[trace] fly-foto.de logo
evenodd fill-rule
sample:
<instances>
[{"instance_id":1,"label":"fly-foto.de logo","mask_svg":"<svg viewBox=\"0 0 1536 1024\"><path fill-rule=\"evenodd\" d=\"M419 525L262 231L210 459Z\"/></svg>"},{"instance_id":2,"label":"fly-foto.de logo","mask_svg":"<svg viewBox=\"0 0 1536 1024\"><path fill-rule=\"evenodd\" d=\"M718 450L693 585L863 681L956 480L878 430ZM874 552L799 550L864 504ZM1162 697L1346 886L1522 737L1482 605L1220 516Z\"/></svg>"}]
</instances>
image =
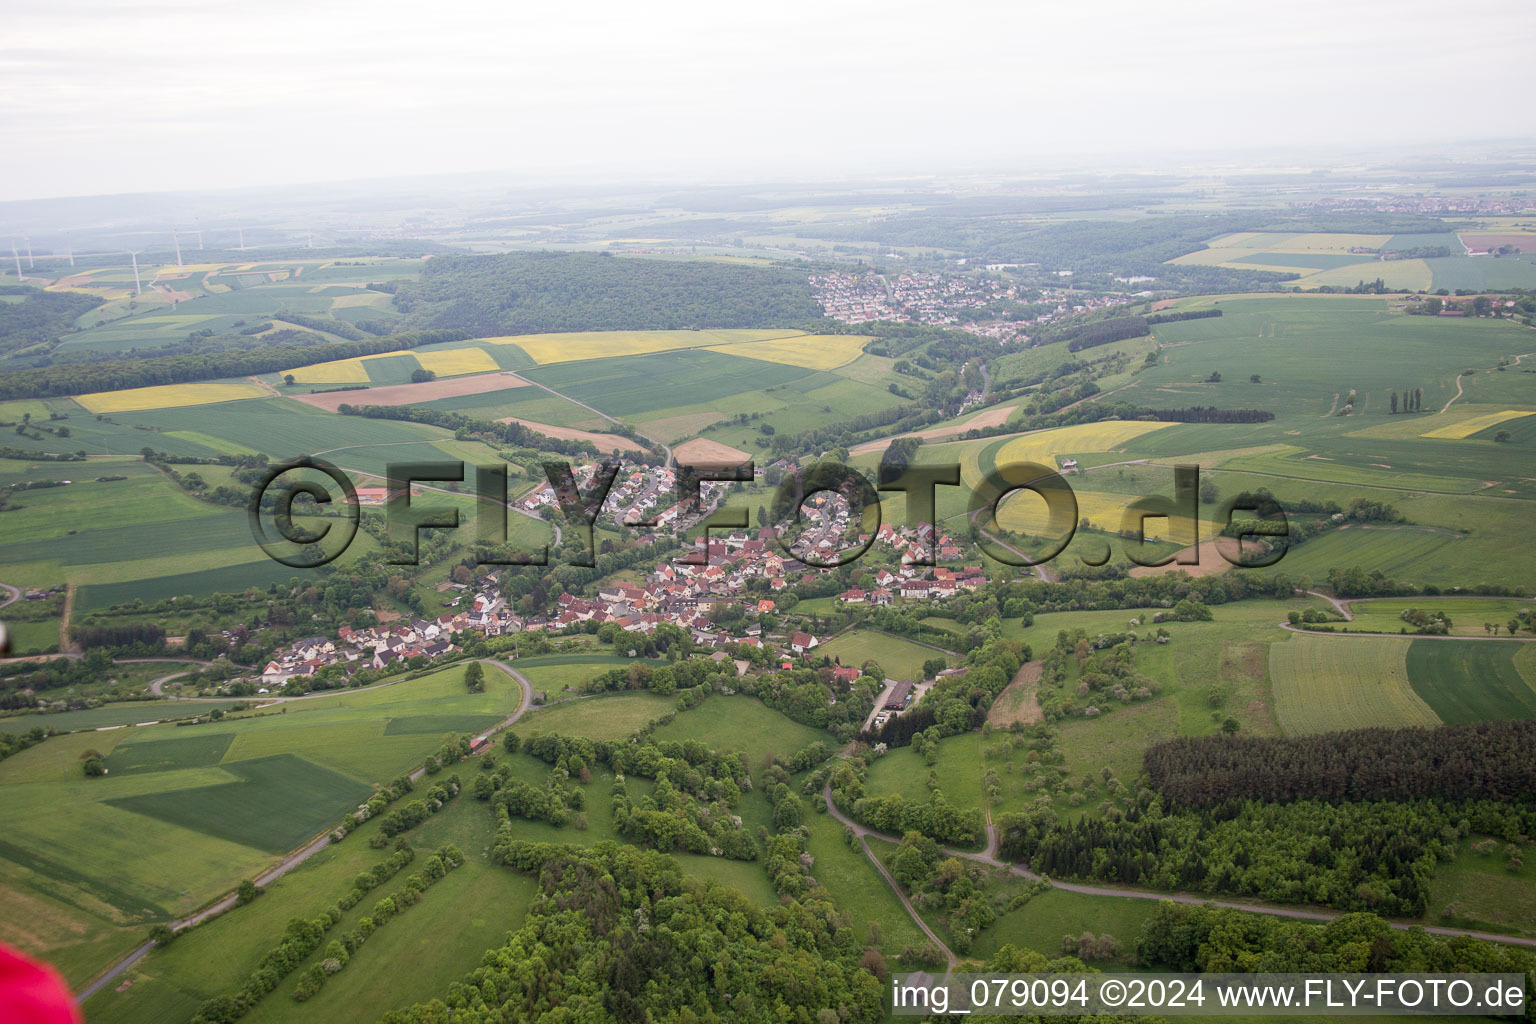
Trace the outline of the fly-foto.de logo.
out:
<instances>
[{"instance_id":1,"label":"fly-foto.de logo","mask_svg":"<svg viewBox=\"0 0 1536 1024\"><path fill-rule=\"evenodd\" d=\"M460 460L389 464L386 487L362 497L345 472L322 459L307 457L270 467L253 492L247 508L253 536L270 558L295 568L318 567L339 558L356 538L364 504L378 504L384 511L383 537L392 542L389 563L419 565L422 529L459 529L472 518L479 564L550 566L550 545L524 551L508 551L508 475L506 466L467 466ZM857 469L826 459L787 473L776 487L767 519L788 525L771 539L785 555L815 568L833 568L857 560L868 551L883 521L888 498L901 497L903 526L936 535L940 489L962 487L959 463L910 466L874 481ZM980 551L1002 564L1028 568L1050 562L1065 550L1084 523L1075 491L1060 471L1036 462L996 464L964 496L963 529ZM1142 566L1200 564L1199 466L1172 466L1169 493L1129 497L1116 529L1125 559ZM557 536L579 542L566 548L565 565L595 566L594 526L616 484L621 464L611 460L577 471L568 463L552 461L542 465L558 516ZM756 469L751 461L735 465L682 463L676 466L676 509L671 525L699 531L675 562L696 564L705 560L711 531L740 531L749 525L748 508L725 501L712 509L704 499L704 483L752 483ZM1274 566L1286 552L1290 526L1279 503L1266 494L1231 498L1203 517L1223 524L1218 554L1237 568ZM796 547L812 499L826 493L843 498L859 539L833 552ZM1029 536L1028 551L1012 541L1021 539L998 521L1005 501L1026 495L1044 503L1048 521ZM618 526L650 532L662 525L655 519L617 521ZM1087 565L1103 565L1113 554L1106 543L1098 556L1080 556ZM460 493L474 500L469 517L449 497ZM919 564L937 564L936 544L931 544ZM1177 549L1152 541L1150 531L1161 532Z\"/></svg>"}]
</instances>

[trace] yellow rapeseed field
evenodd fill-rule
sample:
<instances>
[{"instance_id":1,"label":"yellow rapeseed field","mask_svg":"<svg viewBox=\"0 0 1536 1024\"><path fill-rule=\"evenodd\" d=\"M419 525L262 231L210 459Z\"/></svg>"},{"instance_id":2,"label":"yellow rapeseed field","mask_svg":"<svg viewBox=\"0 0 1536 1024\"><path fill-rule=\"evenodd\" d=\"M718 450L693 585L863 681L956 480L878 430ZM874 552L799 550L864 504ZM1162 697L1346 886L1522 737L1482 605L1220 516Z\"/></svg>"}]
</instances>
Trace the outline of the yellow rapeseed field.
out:
<instances>
[{"instance_id":1,"label":"yellow rapeseed field","mask_svg":"<svg viewBox=\"0 0 1536 1024\"><path fill-rule=\"evenodd\" d=\"M518 346L539 365L572 361L647 354L678 349L732 346L800 333L784 330L742 330L678 331L639 331L577 332L513 336L479 339L484 343Z\"/></svg>"},{"instance_id":2,"label":"yellow rapeseed field","mask_svg":"<svg viewBox=\"0 0 1536 1024\"><path fill-rule=\"evenodd\" d=\"M270 393L254 382L242 380L226 380L167 385L118 391L96 393L79 396L74 400L92 413L116 413L199 405L263 397Z\"/></svg>"},{"instance_id":3,"label":"yellow rapeseed field","mask_svg":"<svg viewBox=\"0 0 1536 1024\"><path fill-rule=\"evenodd\" d=\"M710 351L818 370L830 370L851 362L862 354L863 346L872 339L866 336L840 335L807 335L797 337L741 344L707 347Z\"/></svg>"},{"instance_id":4,"label":"yellow rapeseed field","mask_svg":"<svg viewBox=\"0 0 1536 1024\"><path fill-rule=\"evenodd\" d=\"M1531 411L1504 410L1498 412L1488 413L1476 416L1421 434L1424 438L1451 439L1465 439L1481 431L1506 421L1536 414Z\"/></svg>"},{"instance_id":5,"label":"yellow rapeseed field","mask_svg":"<svg viewBox=\"0 0 1536 1024\"><path fill-rule=\"evenodd\" d=\"M432 371L439 377L445 377L475 373L495 371L501 368L490 354L482 349L471 347L430 352L416 351L414 355L423 368Z\"/></svg>"},{"instance_id":6,"label":"yellow rapeseed field","mask_svg":"<svg viewBox=\"0 0 1536 1024\"><path fill-rule=\"evenodd\" d=\"M284 371L285 375L292 375L298 383L317 384L350 383L369 383L369 378L361 358L350 358L305 366Z\"/></svg>"}]
</instances>

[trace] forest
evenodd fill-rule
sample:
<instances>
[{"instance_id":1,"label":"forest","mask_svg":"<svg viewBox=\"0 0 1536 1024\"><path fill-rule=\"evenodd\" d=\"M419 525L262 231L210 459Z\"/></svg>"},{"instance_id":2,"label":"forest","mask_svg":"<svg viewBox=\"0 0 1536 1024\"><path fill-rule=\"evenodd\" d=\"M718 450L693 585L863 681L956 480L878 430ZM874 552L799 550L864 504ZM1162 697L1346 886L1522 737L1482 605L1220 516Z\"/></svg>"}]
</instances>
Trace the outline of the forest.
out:
<instances>
[{"instance_id":1,"label":"forest","mask_svg":"<svg viewBox=\"0 0 1536 1024\"><path fill-rule=\"evenodd\" d=\"M1290 801L1407 800L1435 797L1450 800L1530 801L1536 794L1536 721L1518 720L1423 728L1371 728L1298 737L1205 736L1177 738L1151 746L1144 755L1144 767L1152 785L1176 806L1208 807L1234 800Z\"/></svg>"},{"instance_id":2,"label":"forest","mask_svg":"<svg viewBox=\"0 0 1536 1024\"><path fill-rule=\"evenodd\" d=\"M53 344L61 335L73 330L76 318L103 303L100 298L73 292L53 292L22 285L0 285L0 296L22 296L21 302L0 302L0 353L11 352L37 344Z\"/></svg>"},{"instance_id":3,"label":"forest","mask_svg":"<svg viewBox=\"0 0 1536 1024\"><path fill-rule=\"evenodd\" d=\"M803 1008L821 1008L821 1019L850 1024L873 1024L881 1018L883 960L860 945L853 929L820 887L766 908L721 885L687 880L677 863L665 855L604 841L589 848L517 841L504 834L493 856L509 868L538 876L540 889L523 923L443 998L386 1015L384 1024L521 1020L651 1020L743 1022L813 1020ZM777 857L784 873L796 878L806 870L789 854L802 830L793 829L773 838L789 847Z\"/></svg>"},{"instance_id":4,"label":"forest","mask_svg":"<svg viewBox=\"0 0 1536 1024\"><path fill-rule=\"evenodd\" d=\"M608 254L542 252L486 256L442 257L428 261L419 282L400 282L393 301L418 327L462 330L479 337L567 331L651 330L727 328L815 327L823 318L802 268L744 266L712 262L619 258Z\"/></svg>"},{"instance_id":5,"label":"forest","mask_svg":"<svg viewBox=\"0 0 1536 1024\"><path fill-rule=\"evenodd\" d=\"M66 364L10 370L0 378L0 400L84 394L278 372L297 366L414 348L426 344L463 340L467 335L455 330L425 330L363 340L291 347L283 346L244 350Z\"/></svg>"},{"instance_id":6,"label":"forest","mask_svg":"<svg viewBox=\"0 0 1536 1024\"><path fill-rule=\"evenodd\" d=\"M1428 885L1439 863L1453 859L1461 840L1475 833L1514 843L1536 825L1536 807L1517 807L1486 800L1329 803L1311 800L1274 805L1235 799L1207 809L1169 812L1150 790L1142 790L1133 806L1104 816L1062 822L1050 808L1002 815L997 819L1002 857L1025 861L1043 875L1117 882L1162 890L1248 896L1279 903L1304 903L1351 911L1366 910L1390 916L1420 917L1428 908Z\"/></svg>"}]
</instances>

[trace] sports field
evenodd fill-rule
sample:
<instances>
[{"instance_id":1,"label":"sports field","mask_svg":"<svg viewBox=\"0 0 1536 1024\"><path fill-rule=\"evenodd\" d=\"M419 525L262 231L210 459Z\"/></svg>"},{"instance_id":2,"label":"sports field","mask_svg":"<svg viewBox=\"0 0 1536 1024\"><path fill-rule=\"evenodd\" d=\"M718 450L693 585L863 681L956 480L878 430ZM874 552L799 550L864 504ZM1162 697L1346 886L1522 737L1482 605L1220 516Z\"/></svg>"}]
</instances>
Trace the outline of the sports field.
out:
<instances>
[{"instance_id":1,"label":"sports field","mask_svg":"<svg viewBox=\"0 0 1536 1024\"><path fill-rule=\"evenodd\" d=\"M168 385L82 395L74 399L82 406L93 413L116 413L213 404L266 396L270 393L258 384L245 380L226 380Z\"/></svg>"},{"instance_id":2,"label":"sports field","mask_svg":"<svg viewBox=\"0 0 1536 1024\"><path fill-rule=\"evenodd\" d=\"M1440 724L1441 719L1410 683L1406 660L1411 641L1383 638L1355 638L1298 634L1270 646L1270 666L1276 718L1283 732L1290 736L1376 726L1391 727Z\"/></svg>"}]
</instances>

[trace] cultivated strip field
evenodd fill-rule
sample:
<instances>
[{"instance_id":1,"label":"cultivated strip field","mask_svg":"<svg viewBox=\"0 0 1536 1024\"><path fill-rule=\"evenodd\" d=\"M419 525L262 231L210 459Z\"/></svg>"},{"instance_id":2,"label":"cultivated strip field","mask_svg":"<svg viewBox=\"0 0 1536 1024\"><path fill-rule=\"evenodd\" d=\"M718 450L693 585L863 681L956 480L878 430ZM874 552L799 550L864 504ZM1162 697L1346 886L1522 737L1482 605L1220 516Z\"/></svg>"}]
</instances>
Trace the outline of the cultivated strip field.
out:
<instances>
[{"instance_id":1,"label":"cultivated strip field","mask_svg":"<svg viewBox=\"0 0 1536 1024\"><path fill-rule=\"evenodd\" d=\"M592 442L601 452L606 453L619 449L638 452L644 449L635 442L619 434L593 432L579 429L552 425L513 417L506 417L497 421L505 423L518 423L549 437L566 440L583 440Z\"/></svg>"},{"instance_id":2,"label":"cultivated strip field","mask_svg":"<svg viewBox=\"0 0 1536 1024\"><path fill-rule=\"evenodd\" d=\"M516 345L539 365L585 360L640 355L679 349L710 348L799 336L802 332L790 330L719 330L715 331L637 331L579 332L497 337L480 340L485 344Z\"/></svg>"},{"instance_id":3,"label":"cultivated strip field","mask_svg":"<svg viewBox=\"0 0 1536 1024\"><path fill-rule=\"evenodd\" d=\"M851 363L862 354L864 345L873 339L866 336L842 335L809 335L798 337L733 345L711 347L707 350L772 362L823 370L829 370Z\"/></svg>"},{"instance_id":4,"label":"cultivated strip field","mask_svg":"<svg viewBox=\"0 0 1536 1024\"><path fill-rule=\"evenodd\" d=\"M341 404L391 406L421 404L439 399L481 394L529 386L529 382L514 373L502 371L494 373L418 383L395 385L356 391L325 392L291 395L298 401L331 412L336 412Z\"/></svg>"},{"instance_id":5,"label":"cultivated strip field","mask_svg":"<svg viewBox=\"0 0 1536 1024\"><path fill-rule=\"evenodd\" d=\"M1296 635L1270 646L1270 667L1276 718L1284 734L1292 736L1368 727L1435 726L1442 720L1411 686L1405 658L1412 641L1392 638L1320 636Z\"/></svg>"},{"instance_id":6,"label":"cultivated strip field","mask_svg":"<svg viewBox=\"0 0 1536 1024\"><path fill-rule=\"evenodd\" d=\"M1508 421L1536 414L1532 411L1505 410L1464 419L1453 424L1435 429L1419 435L1426 438L1465 439L1486 429Z\"/></svg>"},{"instance_id":7,"label":"cultivated strip field","mask_svg":"<svg viewBox=\"0 0 1536 1024\"><path fill-rule=\"evenodd\" d=\"M81 406L94 413L117 413L211 404L265 396L270 393L260 385L247 380L224 380L168 385L82 395L75 399Z\"/></svg>"}]
</instances>

